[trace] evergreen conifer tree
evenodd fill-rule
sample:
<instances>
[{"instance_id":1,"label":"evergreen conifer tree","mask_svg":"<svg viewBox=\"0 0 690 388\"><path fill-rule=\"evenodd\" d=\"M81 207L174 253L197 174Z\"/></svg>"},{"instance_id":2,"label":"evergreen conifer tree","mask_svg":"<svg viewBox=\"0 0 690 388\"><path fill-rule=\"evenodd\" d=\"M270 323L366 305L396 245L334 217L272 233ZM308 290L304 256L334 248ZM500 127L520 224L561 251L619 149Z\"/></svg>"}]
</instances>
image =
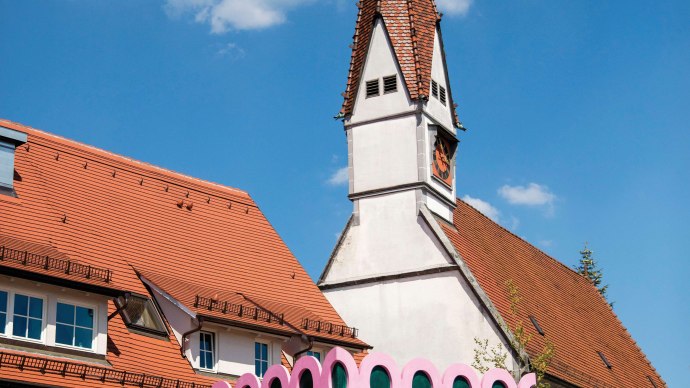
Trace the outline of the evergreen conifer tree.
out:
<instances>
[{"instance_id":1,"label":"evergreen conifer tree","mask_svg":"<svg viewBox=\"0 0 690 388\"><path fill-rule=\"evenodd\" d=\"M586 242L584 248L581 252L580 250L581 257L578 263L575 267L575 270L581 275L589 279L604 298L608 300L606 293L608 288L608 284L602 285L602 281L603 275L602 271L598 266L596 261L593 257L593 252L588 248ZM612 308L614 303L610 302L610 304Z\"/></svg>"}]
</instances>

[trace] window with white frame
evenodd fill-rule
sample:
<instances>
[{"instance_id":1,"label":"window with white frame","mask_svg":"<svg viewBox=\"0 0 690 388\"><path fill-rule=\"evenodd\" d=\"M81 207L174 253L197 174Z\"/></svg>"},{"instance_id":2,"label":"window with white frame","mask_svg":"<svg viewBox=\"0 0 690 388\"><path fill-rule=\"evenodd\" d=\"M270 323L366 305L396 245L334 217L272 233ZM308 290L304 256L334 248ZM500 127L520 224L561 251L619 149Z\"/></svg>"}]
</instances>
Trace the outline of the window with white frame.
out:
<instances>
[{"instance_id":1,"label":"window with white frame","mask_svg":"<svg viewBox=\"0 0 690 388\"><path fill-rule=\"evenodd\" d=\"M14 300L12 323L12 336L35 340L41 340L42 336L43 322L43 311L44 301L42 298L25 295L19 293L15 293Z\"/></svg>"},{"instance_id":2,"label":"window with white frame","mask_svg":"<svg viewBox=\"0 0 690 388\"><path fill-rule=\"evenodd\" d=\"M307 356L311 356L315 358L320 361L321 361L321 353L318 351L307 351L306 354Z\"/></svg>"},{"instance_id":3,"label":"window with white frame","mask_svg":"<svg viewBox=\"0 0 690 388\"><path fill-rule=\"evenodd\" d=\"M267 343L259 342L255 342L255 375L259 377L263 377L268 369L269 361L269 346Z\"/></svg>"},{"instance_id":4,"label":"window with white frame","mask_svg":"<svg viewBox=\"0 0 690 388\"><path fill-rule=\"evenodd\" d=\"M201 331L199 335L200 340L199 341L199 369L214 370L215 366L215 333L209 332Z\"/></svg>"},{"instance_id":5,"label":"window with white frame","mask_svg":"<svg viewBox=\"0 0 690 388\"><path fill-rule=\"evenodd\" d=\"M7 317L8 307L8 293L4 291L0 291L0 334L6 334L6 326L8 321Z\"/></svg>"},{"instance_id":6,"label":"window with white frame","mask_svg":"<svg viewBox=\"0 0 690 388\"><path fill-rule=\"evenodd\" d=\"M56 312L56 331L55 344L71 346L86 349L93 349L94 327L94 309L92 308L81 306L68 303L58 302Z\"/></svg>"}]
</instances>

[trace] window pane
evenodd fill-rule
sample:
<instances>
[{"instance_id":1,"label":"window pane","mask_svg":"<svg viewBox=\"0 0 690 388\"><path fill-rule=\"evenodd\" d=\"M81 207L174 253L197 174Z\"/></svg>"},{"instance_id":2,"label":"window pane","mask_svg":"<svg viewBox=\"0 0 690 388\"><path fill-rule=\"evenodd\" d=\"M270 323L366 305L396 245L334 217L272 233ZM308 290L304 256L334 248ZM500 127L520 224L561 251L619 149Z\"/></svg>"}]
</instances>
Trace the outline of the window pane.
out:
<instances>
[{"instance_id":1,"label":"window pane","mask_svg":"<svg viewBox=\"0 0 690 388\"><path fill-rule=\"evenodd\" d=\"M0 312L7 312L7 299L8 295L7 292L4 291L0 291Z\"/></svg>"},{"instance_id":2,"label":"window pane","mask_svg":"<svg viewBox=\"0 0 690 388\"><path fill-rule=\"evenodd\" d=\"M259 359L261 358L260 353L260 345L259 343L255 343L255 359Z\"/></svg>"},{"instance_id":3,"label":"window pane","mask_svg":"<svg viewBox=\"0 0 690 388\"><path fill-rule=\"evenodd\" d=\"M310 371L308 370L304 370L304 371L301 375L299 381L299 388L313 388L313 379Z\"/></svg>"},{"instance_id":4,"label":"window pane","mask_svg":"<svg viewBox=\"0 0 690 388\"><path fill-rule=\"evenodd\" d=\"M29 319L28 332L28 338L39 340L41 337L42 326L42 322L41 320L33 319Z\"/></svg>"},{"instance_id":5,"label":"window pane","mask_svg":"<svg viewBox=\"0 0 690 388\"><path fill-rule=\"evenodd\" d=\"M268 360L267 348L268 348L267 344L263 344L261 345L262 349L262 360Z\"/></svg>"},{"instance_id":6,"label":"window pane","mask_svg":"<svg viewBox=\"0 0 690 388\"><path fill-rule=\"evenodd\" d=\"M93 309L81 307L76 307L76 325L81 327L92 328L93 326Z\"/></svg>"},{"instance_id":7,"label":"window pane","mask_svg":"<svg viewBox=\"0 0 690 388\"><path fill-rule=\"evenodd\" d=\"M15 294L14 303L14 314L24 315L24 316L28 315L28 297L24 295L19 294Z\"/></svg>"},{"instance_id":8,"label":"window pane","mask_svg":"<svg viewBox=\"0 0 690 388\"><path fill-rule=\"evenodd\" d=\"M261 368L260 361L256 360L255 361L255 370L254 374L259 377L261 377Z\"/></svg>"},{"instance_id":9,"label":"window pane","mask_svg":"<svg viewBox=\"0 0 690 388\"><path fill-rule=\"evenodd\" d=\"M263 377L266 373L268 367L268 363L266 361L262 361L262 368L261 372L262 372L261 376Z\"/></svg>"},{"instance_id":10,"label":"window pane","mask_svg":"<svg viewBox=\"0 0 690 388\"><path fill-rule=\"evenodd\" d=\"M6 322L7 324L6 314L4 313L0 313L0 333L4 334L5 332Z\"/></svg>"},{"instance_id":11,"label":"window pane","mask_svg":"<svg viewBox=\"0 0 690 388\"><path fill-rule=\"evenodd\" d=\"M56 343L67 345L73 345L73 338L74 334L73 331L74 327L61 324L56 324Z\"/></svg>"},{"instance_id":12,"label":"window pane","mask_svg":"<svg viewBox=\"0 0 690 388\"><path fill-rule=\"evenodd\" d=\"M13 329L13 333L11 333L15 336L26 337L27 325L27 318L18 316L14 316Z\"/></svg>"},{"instance_id":13,"label":"window pane","mask_svg":"<svg viewBox=\"0 0 690 388\"><path fill-rule=\"evenodd\" d=\"M431 388L431 383L427 375L423 372L419 371L413 377L412 388Z\"/></svg>"},{"instance_id":14,"label":"window pane","mask_svg":"<svg viewBox=\"0 0 690 388\"><path fill-rule=\"evenodd\" d=\"M213 354L210 352L205 352L206 368L209 369L213 369Z\"/></svg>"},{"instance_id":15,"label":"window pane","mask_svg":"<svg viewBox=\"0 0 690 388\"><path fill-rule=\"evenodd\" d=\"M453 387L451 388L469 388L470 386L468 381L463 377L457 376L459 377L456 377L453 383Z\"/></svg>"},{"instance_id":16,"label":"window pane","mask_svg":"<svg viewBox=\"0 0 690 388\"><path fill-rule=\"evenodd\" d=\"M331 380L332 388L347 388L347 374L345 369L341 363L336 363L332 370Z\"/></svg>"},{"instance_id":17,"label":"window pane","mask_svg":"<svg viewBox=\"0 0 690 388\"><path fill-rule=\"evenodd\" d=\"M376 366L372 371L370 377L370 388L390 388L390 378L386 370L380 366Z\"/></svg>"},{"instance_id":18,"label":"window pane","mask_svg":"<svg viewBox=\"0 0 690 388\"><path fill-rule=\"evenodd\" d=\"M57 306L56 318L56 322L61 323L73 325L74 323L74 306L62 303L58 303Z\"/></svg>"},{"instance_id":19,"label":"window pane","mask_svg":"<svg viewBox=\"0 0 690 388\"><path fill-rule=\"evenodd\" d=\"M43 300L38 298L33 298L33 296L30 300L29 316L33 318L37 318L40 319L42 318L43 306Z\"/></svg>"},{"instance_id":20,"label":"window pane","mask_svg":"<svg viewBox=\"0 0 690 388\"><path fill-rule=\"evenodd\" d=\"M93 329L88 329L76 327L75 330L75 346L91 349L92 347Z\"/></svg>"}]
</instances>

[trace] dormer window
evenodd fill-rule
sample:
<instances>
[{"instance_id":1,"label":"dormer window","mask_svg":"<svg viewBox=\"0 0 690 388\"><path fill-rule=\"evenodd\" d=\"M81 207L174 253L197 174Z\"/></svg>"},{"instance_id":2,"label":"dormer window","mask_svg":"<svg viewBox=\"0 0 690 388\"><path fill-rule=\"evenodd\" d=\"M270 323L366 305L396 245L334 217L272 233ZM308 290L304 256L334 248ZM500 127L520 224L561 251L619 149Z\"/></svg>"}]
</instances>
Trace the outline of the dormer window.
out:
<instances>
[{"instance_id":1,"label":"dormer window","mask_svg":"<svg viewBox=\"0 0 690 388\"><path fill-rule=\"evenodd\" d=\"M375 80L371 80L366 82L366 97L373 97L381 95L380 94L379 85L379 81L380 80L376 79Z\"/></svg>"},{"instance_id":2,"label":"dormer window","mask_svg":"<svg viewBox=\"0 0 690 388\"><path fill-rule=\"evenodd\" d=\"M159 313L152 300L140 297L131 296L128 301L122 312L126 325L134 329L165 336L167 333L165 326Z\"/></svg>"},{"instance_id":3,"label":"dormer window","mask_svg":"<svg viewBox=\"0 0 690 388\"><path fill-rule=\"evenodd\" d=\"M4 127L0 126L0 194L15 196L13 184L14 178L14 156L16 146L23 144L27 141L27 135L23 133Z\"/></svg>"},{"instance_id":4,"label":"dormer window","mask_svg":"<svg viewBox=\"0 0 690 388\"><path fill-rule=\"evenodd\" d=\"M390 75L392 76L383 77L384 91L384 93L392 93L397 91L397 76L395 75Z\"/></svg>"}]
</instances>

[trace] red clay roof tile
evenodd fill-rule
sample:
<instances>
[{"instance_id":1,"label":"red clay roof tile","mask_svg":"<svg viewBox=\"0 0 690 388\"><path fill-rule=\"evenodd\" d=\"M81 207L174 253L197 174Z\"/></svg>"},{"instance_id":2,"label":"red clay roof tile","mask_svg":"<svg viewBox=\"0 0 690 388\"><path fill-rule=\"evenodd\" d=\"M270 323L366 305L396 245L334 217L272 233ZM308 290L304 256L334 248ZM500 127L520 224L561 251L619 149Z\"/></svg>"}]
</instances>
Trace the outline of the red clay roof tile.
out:
<instances>
[{"instance_id":1,"label":"red clay roof tile","mask_svg":"<svg viewBox=\"0 0 690 388\"><path fill-rule=\"evenodd\" d=\"M463 201L458 200L454 215L454 227L440 220L443 229L501 315L512 328L520 320L532 338L526 350L532 356L541 352L547 338L555 345L555 356L547 373L580 386L590 386L641 387L650 385L647 375L652 378L658 386L665 386L664 382L614 313L607 302L590 282L572 270L497 224ZM506 283L510 279L518 288L522 298L519 316L515 317L511 312ZM534 315L546 335L541 336L530 322L529 315ZM597 352L603 352L612 365L610 369L606 367Z\"/></svg>"},{"instance_id":2,"label":"red clay roof tile","mask_svg":"<svg viewBox=\"0 0 690 388\"><path fill-rule=\"evenodd\" d=\"M204 181L120 156L9 121L0 119L0 125L28 134L28 142L15 151L15 169L21 178L14 183L19 198L4 202L0 209L0 242L41 255L52 255L112 271L111 287L144 295L150 294L135 271L152 272L196 285L202 284L209 292L226 293L242 292L257 299L294 306L293 311L343 325L341 318L318 289L248 194L243 191ZM121 318L115 317L108 324L109 347L107 359L115 368L139 374L154 370L163 377L206 383L211 380L195 373L187 361L179 356L180 347L173 334L166 341L137 334L127 329ZM62 376L45 375L39 379L45 384L71 385ZM339 339L355 348L367 347L362 341L348 337ZM116 310L109 302L110 314ZM182 200L185 206L176 206Z\"/></svg>"},{"instance_id":3,"label":"red clay roof tile","mask_svg":"<svg viewBox=\"0 0 690 388\"><path fill-rule=\"evenodd\" d=\"M431 80L431 69L433 56L434 40L440 18L434 0L363 0L358 3L359 9L353 39L351 59L343 105L340 112L346 115L352 114L356 97L373 31L374 23L377 17L381 17L385 25L407 88L413 100L424 100L428 98ZM459 125L456 110L451 97L450 101L455 126Z\"/></svg>"}]
</instances>

